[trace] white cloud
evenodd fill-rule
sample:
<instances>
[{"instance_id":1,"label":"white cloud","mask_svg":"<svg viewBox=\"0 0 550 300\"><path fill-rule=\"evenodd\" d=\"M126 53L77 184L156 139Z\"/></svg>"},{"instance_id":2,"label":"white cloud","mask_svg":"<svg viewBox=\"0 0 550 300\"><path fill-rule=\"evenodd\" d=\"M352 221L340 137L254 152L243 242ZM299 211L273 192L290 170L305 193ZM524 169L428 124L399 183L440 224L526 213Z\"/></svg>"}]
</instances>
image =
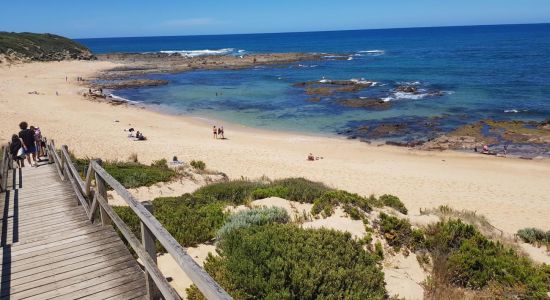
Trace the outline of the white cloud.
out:
<instances>
[{"instance_id":1,"label":"white cloud","mask_svg":"<svg viewBox=\"0 0 550 300\"><path fill-rule=\"evenodd\" d=\"M184 19L168 20L161 23L162 28L163 27L174 28L187 28L194 27L211 25L218 24L218 23L215 19L211 18L190 18L188 19Z\"/></svg>"}]
</instances>

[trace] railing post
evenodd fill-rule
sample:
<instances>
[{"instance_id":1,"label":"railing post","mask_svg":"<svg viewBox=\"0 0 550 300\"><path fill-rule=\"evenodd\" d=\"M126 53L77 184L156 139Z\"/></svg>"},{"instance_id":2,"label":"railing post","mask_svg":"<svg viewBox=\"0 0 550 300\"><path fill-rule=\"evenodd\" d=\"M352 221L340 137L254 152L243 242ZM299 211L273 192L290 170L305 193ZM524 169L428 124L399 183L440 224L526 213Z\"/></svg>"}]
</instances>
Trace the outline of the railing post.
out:
<instances>
[{"instance_id":1,"label":"railing post","mask_svg":"<svg viewBox=\"0 0 550 300\"><path fill-rule=\"evenodd\" d=\"M153 261L157 264L156 249L156 244L154 236L152 233L143 222L139 222L141 223L141 235L142 243L145 249ZM153 300L160 299L160 292L156 286L153 280L145 269L146 281L146 287L149 300ZM143 206L153 215L153 205L151 201L142 202Z\"/></svg>"},{"instance_id":2,"label":"railing post","mask_svg":"<svg viewBox=\"0 0 550 300\"><path fill-rule=\"evenodd\" d=\"M55 151L54 146L54 141L55 140L51 139L46 144L48 159L50 164L55 163L54 158L52 152Z\"/></svg>"},{"instance_id":3,"label":"railing post","mask_svg":"<svg viewBox=\"0 0 550 300\"><path fill-rule=\"evenodd\" d=\"M91 188L92 178L94 174L93 167L93 160L90 160L90 162L87 170L85 184L85 192L84 190L86 200L88 203L88 205L91 205L91 202L93 198L93 191Z\"/></svg>"},{"instance_id":4,"label":"railing post","mask_svg":"<svg viewBox=\"0 0 550 300\"><path fill-rule=\"evenodd\" d=\"M107 189L106 183L104 179L96 173L95 176L96 183L98 195L102 197L107 202L108 202ZM98 205L99 207L100 216L101 224L105 226L106 225L111 225L111 220L101 205ZM101 166L102 165L102 161L97 159L97 163ZM92 214L96 212L91 212Z\"/></svg>"},{"instance_id":5,"label":"railing post","mask_svg":"<svg viewBox=\"0 0 550 300\"><path fill-rule=\"evenodd\" d=\"M61 155L61 171L63 175L63 180L64 182L67 178L67 175L69 175L64 173L66 173L65 171L65 167L64 169L66 162L67 164L66 160L65 155L64 156L62 152ZM64 147L63 145L62 148Z\"/></svg>"}]
</instances>

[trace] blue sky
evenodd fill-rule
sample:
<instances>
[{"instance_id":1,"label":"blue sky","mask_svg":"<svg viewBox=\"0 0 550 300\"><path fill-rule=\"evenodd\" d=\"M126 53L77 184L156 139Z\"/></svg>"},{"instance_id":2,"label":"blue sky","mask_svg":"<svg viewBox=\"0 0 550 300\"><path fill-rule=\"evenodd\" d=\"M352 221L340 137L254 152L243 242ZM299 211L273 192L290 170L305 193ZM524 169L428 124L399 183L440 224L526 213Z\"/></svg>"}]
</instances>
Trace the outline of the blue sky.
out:
<instances>
[{"instance_id":1,"label":"blue sky","mask_svg":"<svg viewBox=\"0 0 550 300\"><path fill-rule=\"evenodd\" d=\"M59 34L74 38L100 37L142 36L217 34L307 31L438 26L533 23L543 23L550 22L550 0L466 0L456 1L434 0L360 0L354 1L342 0L338 1L280 0L271 1L233 0L139 1L122 0L100 1L42 1L5 1L2 5L2 12L0 18L0 31L14 31L47 32Z\"/></svg>"}]
</instances>

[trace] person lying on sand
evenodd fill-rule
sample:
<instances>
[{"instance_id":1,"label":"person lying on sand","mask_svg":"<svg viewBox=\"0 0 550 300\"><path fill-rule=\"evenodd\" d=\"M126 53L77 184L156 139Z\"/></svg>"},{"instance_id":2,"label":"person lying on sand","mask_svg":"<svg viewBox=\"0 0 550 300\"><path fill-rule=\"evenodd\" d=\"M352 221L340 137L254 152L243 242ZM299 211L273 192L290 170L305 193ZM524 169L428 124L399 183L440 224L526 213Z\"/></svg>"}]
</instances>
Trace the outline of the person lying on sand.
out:
<instances>
[{"instance_id":1,"label":"person lying on sand","mask_svg":"<svg viewBox=\"0 0 550 300\"><path fill-rule=\"evenodd\" d=\"M315 156L311 153L310 152L307 158L308 161L314 161L322 159L324 159L324 157Z\"/></svg>"}]
</instances>

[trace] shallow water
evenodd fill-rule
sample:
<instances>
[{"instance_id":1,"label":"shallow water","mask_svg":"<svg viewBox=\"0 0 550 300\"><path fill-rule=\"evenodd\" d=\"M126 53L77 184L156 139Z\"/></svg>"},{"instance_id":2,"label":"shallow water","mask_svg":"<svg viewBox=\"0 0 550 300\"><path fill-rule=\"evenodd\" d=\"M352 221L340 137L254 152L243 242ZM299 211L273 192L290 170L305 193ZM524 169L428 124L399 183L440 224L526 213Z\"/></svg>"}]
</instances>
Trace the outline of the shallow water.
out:
<instances>
[{"instance_id":1,"label":"shallow water","mask_svg":"<svg viewBox=\"0 0 550 300\"><path fill-rule=\"evenodd\" d=\"M334 53L345 56L345 60L326 59L322 61L304 62L281 66L260 67L242 70L198 71L176 74L150 75L155 79L167 79L171 83L165 86L119 90L114 94L176 114L191 114L235 122L251 126L273 129L335 134L360 126L400 122L412 124L414 130L392 138L408 140L421 138L448 131L467 123L487 118L541 121L550 117L550 24L377 30L276 34L138 38L100 39L79 40L97 52L147 52L162 51L217 50L226 55L260 52L311 52ZM338 93L313 104L302 88L292 86L296 82L319 80L324 78L342 80L363 78L377 82L376 86L353 93ZM385 110L342 107L336 100L359 97L377 98L392 102L392 108ZM397 93L393 89L400 85L413 85L419 87L420 95ZM423 95L431 91L442 91L442 96ZM436 116L438 125L429 125ZM201 52L184 52L196 56Z\"/></svg>"}]
</instances>

